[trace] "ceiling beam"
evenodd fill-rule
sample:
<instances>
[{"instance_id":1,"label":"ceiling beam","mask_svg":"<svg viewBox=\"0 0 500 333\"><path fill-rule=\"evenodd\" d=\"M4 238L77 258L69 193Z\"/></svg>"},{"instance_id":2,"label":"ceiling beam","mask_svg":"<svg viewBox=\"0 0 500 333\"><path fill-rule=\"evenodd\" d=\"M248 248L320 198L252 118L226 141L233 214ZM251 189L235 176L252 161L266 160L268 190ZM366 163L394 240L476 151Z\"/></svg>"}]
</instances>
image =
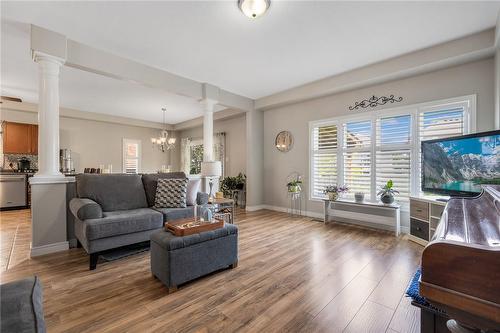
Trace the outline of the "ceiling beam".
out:
<instances>
[{"instance_id":1,"label":"ceiling beam","mask_svg":"<svg viewBox=\"0 0 500 333\"><path fill-rule=\"evenodd\" d=\"M267 110L286 105L368 86L421 74L493 56L494 52L495 28L488 30L445 43L396 57L391 59L366 66L310 83L262 98L255 100L255 110Z\"/></svg>"},{"instance_id":2,"label":"ceiling beam","mask_svg":"<svg viewBox=\"0 0 500 333\"><path fill-rule=\"evenodd\" d=\"M201 83L175 74L103 51L67 38L63 35L31 24L31 45L32 53L38 52L59 57L64 60L66 66L124 81L131 82L153 88L162 89L172 93L199 100L204 99L206 84ZM208 85L211 96L216 92L217 98L217 104L230 108L235 108L245 111L253 111L253 100L249 98L226 91L212 85Z\"/></svg>"},{"instance_id":3,"label":"ceiling beam","mask_svg":"<svg viewBox=\"0 0 500 333\"><path fill-rule=\"evenodd\" d=\"M165 124L126 117L116 116L106 114L83 111L69 108L64 108L60 107L60 117L65 118L69 118L92 121L104 122L116 124L141 127L157 129L162 129L173 130L174 126L169 124ZM23 102L16 102L3 100L0 106L0 111L9 110L33 113L38 113L38 105L33 103Z\"/></svg>"},{"instance_id":4,"label":"ceiling beam","mask_svg":"<svg viewBox=\"0 0 500 333\"><path fill-rule=\"evenodd\" d=\"M243 116L244 112L239 110L232 109L228 109L220 111L213 113L213 121L222 120L226 120L232 118ZM180 131L196 127L199 127L203 125L203 117L197 117L197 118L189 120L173 125L173 130Z\"/></svg>"}]
</instances>

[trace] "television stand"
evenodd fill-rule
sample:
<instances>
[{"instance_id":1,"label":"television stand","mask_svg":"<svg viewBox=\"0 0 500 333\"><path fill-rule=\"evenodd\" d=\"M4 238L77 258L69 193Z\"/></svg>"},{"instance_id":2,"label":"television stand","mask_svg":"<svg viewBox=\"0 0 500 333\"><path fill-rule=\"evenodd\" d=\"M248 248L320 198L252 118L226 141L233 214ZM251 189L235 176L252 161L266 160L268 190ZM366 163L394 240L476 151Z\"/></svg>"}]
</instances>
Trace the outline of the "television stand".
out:
<instances>
[{"instance_id":1,"label":"television stand","mask_svg":"<svg viewBox=\"0 0 500 333\"><path fill-rule=\"evenodd\" d=\"M450 197L424 196L410 196L410 233L408 236L409 239L421 245L425 246L432 238L443 213L445 207Z\"/></svg>"}]
</instances>

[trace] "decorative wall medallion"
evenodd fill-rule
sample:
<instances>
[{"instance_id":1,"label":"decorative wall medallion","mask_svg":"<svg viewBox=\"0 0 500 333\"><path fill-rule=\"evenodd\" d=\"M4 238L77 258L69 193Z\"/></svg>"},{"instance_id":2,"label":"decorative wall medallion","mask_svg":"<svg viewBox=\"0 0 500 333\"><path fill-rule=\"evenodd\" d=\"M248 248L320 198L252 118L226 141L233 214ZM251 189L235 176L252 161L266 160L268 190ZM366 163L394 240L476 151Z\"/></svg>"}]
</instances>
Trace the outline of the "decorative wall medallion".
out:
<instances>
[{"instance_id":1,"label":"decorative wall medallion","mask_svg":"<svg viewBox=\"0 0 500 333\"><path fill-rule=\"evenodd\" d=\"M374 95L368 99L363 100L360 102L355 102L355 106L349 106L349 110L354 110L360 108L377 107L375 106L383 105L387 103L393 103L400 102L404 99L401 97L397 97L397 98L393 95L392 94L388 97L385 96L377 97Z\"/></svg>"},{"instance_id":2,"label":"decorative wall medallion","mask_svg":"<svg viewBox=\"0 0 500 333\"><path fill-rule=\"evenodd\" d=\"M293 137L290 131L282 131L281 132L280 131L276 137L275 142L275 144L276 148L281 152L287 152L291 150L293 146Z\"/></svg>"}]
</instances>

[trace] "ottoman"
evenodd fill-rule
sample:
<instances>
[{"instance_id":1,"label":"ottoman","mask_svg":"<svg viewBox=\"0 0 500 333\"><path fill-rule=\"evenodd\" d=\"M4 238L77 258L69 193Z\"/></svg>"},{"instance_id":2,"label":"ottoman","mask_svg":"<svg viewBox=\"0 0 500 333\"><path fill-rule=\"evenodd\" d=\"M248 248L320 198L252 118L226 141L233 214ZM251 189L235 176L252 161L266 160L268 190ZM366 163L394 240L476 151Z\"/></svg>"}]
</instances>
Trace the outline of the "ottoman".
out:
<instances>
[{"instance_id":1,"label":"ottoman","mask_svg":"<svg viewBox=\"0 0 500 333\"><path fill-rule=\"evenodd\" d=\"M151 268L152 274L160 280L169 288L169 292L175 291L179 285L218 270L229 267L236 268L238 260L238 229L236 225L229 224L225 224L223 228L213 230L187 236L178 237L162 229L155 232L151 235L151 245L150 249L151 259Z\"/></svg>"}]
</instances>

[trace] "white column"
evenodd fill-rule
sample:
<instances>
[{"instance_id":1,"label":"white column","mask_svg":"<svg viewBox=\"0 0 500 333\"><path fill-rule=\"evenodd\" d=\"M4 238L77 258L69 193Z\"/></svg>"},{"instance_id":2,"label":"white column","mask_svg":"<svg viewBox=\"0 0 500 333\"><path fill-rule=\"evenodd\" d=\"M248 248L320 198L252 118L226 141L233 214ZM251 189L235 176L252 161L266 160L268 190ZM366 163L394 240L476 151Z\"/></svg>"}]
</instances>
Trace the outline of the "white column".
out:
<instances>
[{"instance_id":1,"label":"white column","mask_svg":"<svg viewBox=\"0 0 500 333\"><path fill-rule=\"evenodd\" d=\"M64 62L61 58L38 53L35 53L34 60L38 64L39 70L39 92L38 115L38 171L35 177L52 178L59 178L63 177L59 170L59 76L60 68Z\"/></svg>"},{"instance_id":2,"label":"white column","mask_svg":"<svg viewBox=\"0 0 500 333\"><path fill-rule=\"evenodd\" d=\"M205 99L201 101L204 110L203 131L203 145L204 149L203 158L204 161L213 161L213 116L214 108L218 101L211 100L209 99Z\"/></svg>"},{"instance_id":3,"label":"white column","mask_svg":"<svg viewBox=\"0 0 500 333\"><path fill-rule=\"evenodd\" d=\"M66 250L69 246L67 238L67 183L75 180L64 176L59 171L59 71L65 60L60 58L35 51L33 57L39 68L38 136L38 166L39 170L35 176L30 178L31 192L32 230L31 253L32 257L49 253Z\"/></svg>"}]
</instances>

